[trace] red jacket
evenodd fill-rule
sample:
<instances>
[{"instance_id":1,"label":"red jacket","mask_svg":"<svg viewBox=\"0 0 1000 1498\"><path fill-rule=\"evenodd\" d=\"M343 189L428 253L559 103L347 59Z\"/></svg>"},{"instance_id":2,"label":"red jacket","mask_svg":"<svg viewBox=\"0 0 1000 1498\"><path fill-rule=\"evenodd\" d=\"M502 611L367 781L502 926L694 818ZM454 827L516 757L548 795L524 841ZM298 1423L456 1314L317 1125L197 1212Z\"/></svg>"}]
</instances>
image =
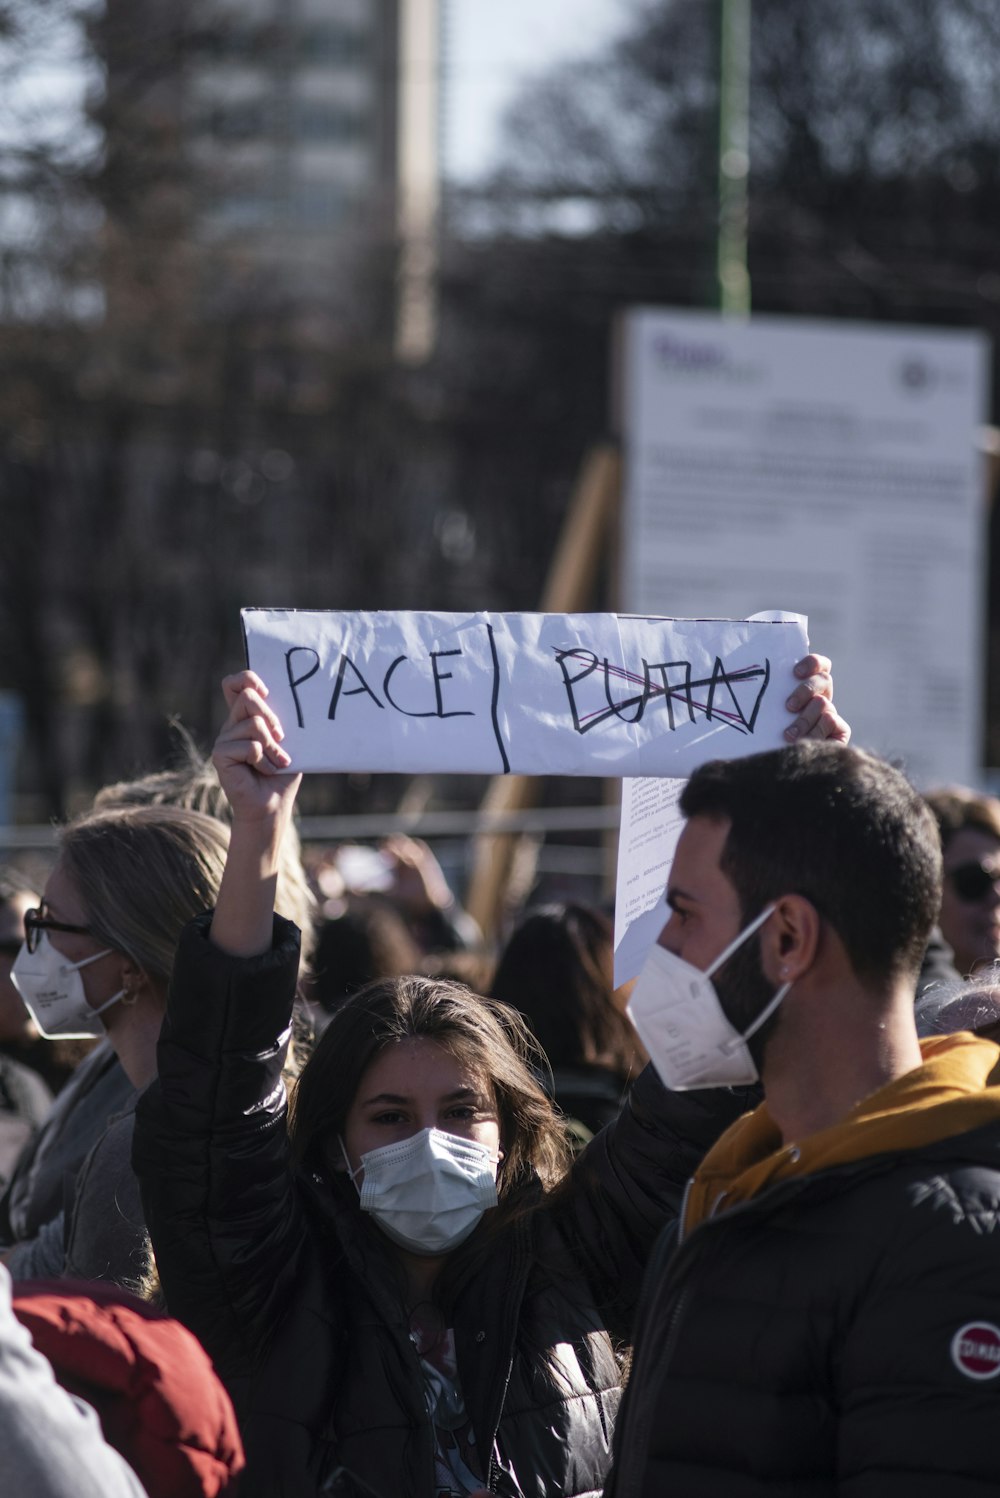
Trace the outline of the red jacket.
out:
<instances>
[{"instance_id":1,"label":"red jacket","mask_svg":"<svg viewBox=\"0 0 1000 1498\"><path fill-rule=\"evenodd\" d=\"M23 1282L15 1286L14 1313L31 1334L36 1348L48 1358L61 1385L96 1408L107 1440L131 1465L152 1498L211 1498L236 1492L236 1479L244 1464L242 1445L231 1403L202 1347L188 1330L118 1288L67 1280Z\"/></svg>"}]
</instances>

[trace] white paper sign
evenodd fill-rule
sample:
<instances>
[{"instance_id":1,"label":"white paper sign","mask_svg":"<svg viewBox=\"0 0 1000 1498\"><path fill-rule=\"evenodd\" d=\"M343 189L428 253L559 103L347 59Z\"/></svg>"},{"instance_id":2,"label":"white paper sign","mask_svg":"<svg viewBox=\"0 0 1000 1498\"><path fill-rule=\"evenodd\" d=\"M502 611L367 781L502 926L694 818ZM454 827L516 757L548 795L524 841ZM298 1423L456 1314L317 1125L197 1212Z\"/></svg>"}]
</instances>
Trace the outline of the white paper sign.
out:
<instances>
[{"instance_id":1,"label":"white paper sign","mask_svg":"<svg viewBox=\"0 0 1000 1498\"><path fill-rule=\"evenodd\" d=\"M744 755L779 743L788 720L784 703L795 682L791 669L808 648L803 620L759 621L686 620L595 614L526 614L304 611L250 608L242 612L248 664L267 684L294 770L308 771L507 773L602 776L683 776L709 758Z\"/></svg>"}]
</instances>

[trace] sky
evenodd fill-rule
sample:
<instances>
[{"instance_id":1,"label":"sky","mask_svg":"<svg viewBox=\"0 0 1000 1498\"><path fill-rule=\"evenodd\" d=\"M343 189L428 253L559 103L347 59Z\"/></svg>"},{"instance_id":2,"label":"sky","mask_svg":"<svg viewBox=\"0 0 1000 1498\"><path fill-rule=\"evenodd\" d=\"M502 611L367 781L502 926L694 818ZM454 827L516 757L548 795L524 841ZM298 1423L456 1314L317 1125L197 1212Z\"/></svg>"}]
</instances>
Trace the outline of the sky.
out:
<instances>
[{"instance_id":1,"label":"sky","mask_svg":"<svg viewBox=\"0 0 1000 1498\"><path fill-rule=\"evenodd\" d=\"M560 61L596 51L625 25L631 8L627 0L444 0L446 65L444 151L444 173L452 179L468 180L489 167L498 141L498 124L504 107L514 95L520 82Z\"/></svg>"},{"instance_id":2,"label":"sky","mask_svg":"<svg viewBox=\"0 0 1000 1498\"><path fill-rule=\"evenodd\" d=\"M558 62L597 51L627 24L633 0L441 0L443 21L444 87L443 170L450 180L470 180L490 167L498 142L498 125L504 108L525 79L544 72ZM80 44L75 32L57 31L45 37L41 23L36 29L36 61L28 73L19 77L8 130L0 120L0 144L11 127L21 129L30 118L35 135L44 120L63 139L74 136L82 109L82 94L90 76L80 62ZM68 133L67 120L75 122Z\"/></svg>"}]
</instances>

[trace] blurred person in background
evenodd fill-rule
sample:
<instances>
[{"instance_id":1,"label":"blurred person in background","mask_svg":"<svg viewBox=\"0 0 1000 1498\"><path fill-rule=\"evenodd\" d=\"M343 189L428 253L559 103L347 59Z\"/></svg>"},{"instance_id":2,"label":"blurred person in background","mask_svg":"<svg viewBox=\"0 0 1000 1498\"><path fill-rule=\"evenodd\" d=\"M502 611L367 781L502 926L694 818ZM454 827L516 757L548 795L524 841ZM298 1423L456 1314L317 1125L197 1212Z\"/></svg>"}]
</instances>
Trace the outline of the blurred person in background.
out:
<instances>
[{"instance_id":1,"label":"blurred person in background","mask_svg":"<svg viewBox=\"0 0 1000 1498\"><path fill-rule=\"evenodd\" d=\"M440 864L429 846L421 840L401 834L384 840L380 850L389 863L392 881L387 893L406 920L412 934L423 952L472 949L482 941L482 934L472 916L462 907L448 883Z\"/></svg>"},{"instance_id":2,"label":"blurred person in background","mask_svg":"<svg viewBox=\"0 0 1000 1498\"><path fill-rule=\"evenodd\" d=\"M452 890L437 858L425 842L401 833L384 839L377 848L363 844L340 844L321 860L314 877L323 898L323 913L334 917L342 912L348 897L364 895L387 905L404 921L413 941L422 953L474 949L483 939L476 921L463 909Z\"/></svg>"},{"instance_id":3,"label":"blurred person in background","mask_svg":"<svg viewBox=\"0 0 1000 1498\"><path fill-rule=\"evenodd\" d=\"M1000 800L962 787L948 787L930 791L925 798L938 824L944 860L944 882L939 927L954 956L954 966L960 976L968 976L1000 957Z\"/></svg>"},{"instance_id":4,"label":"blurred person in background","mask_svg":"<svg viewBox=\"0 0 1000 1498\"><path fill-rule=\"evenodd\" d=\"M29 885L24 875L14 868L0 866L0 1055L7 1056L38 1074L52 1096L58 1095L79 1064L94 1048L95 1042L83 1040L52 1041L40 1035L10 977L10 972L24 938L23 918L26 911L38 904L38 892Z\"/></svg>"},{"instance_id":5,"label":"blurred person in background","mask_svg":"<svg viewBox=\"0 0 1000 1498\"><path fill-rule=\"evenodd\" d=\"M228 844L228 829L215 818L173 806L135 806L90 812L62 829L58 856L38 908L25 914L26 940L13 967L13 977L40 1030L51 1035L104 1036L128 1088L114 1115L101 1119L78 1098L61 1113L50 1147L57 1152L66 1136L79 1147L86 1123L85 1157L75 1172L69 1172L64 1196L52 1193L51 1212L30 1236L17 1235L6 1245L5 1262L16 1279L55 1277L64 1273L83 1279L110 1279L127 1286L139 1284L146 1270L146 1237L137 1185L130 1166L133 1113L138 1094L156 1075L156 1046L176 944L181 930L194 915L214 904Z\"/></svg>"},{"instance_id":6,"label":"blurred person in background","mask_svg":"<svg viewBox=\"0 0 1000 1498\"><path fill-rule=\"evenodd\" d=\"M918 1035L923 1037L967 1031L1000 1044L1000 961L980 968L974 977L966 979L957 978L931 986L916 1000L915 1013Z\"/></svg>"},{"instance_id":7,"label":"blurred person in background","mask_svg":"<svg viewBox=\"0 0 1000 1498\"><path fill-rule=\"evenodd\" d=\"M616 1117L630 1076L638 1070L635 1032L616 998L613 976L614 939L613 922L602 912L589 906L571 903L542 906L528 912L513 930L500 955L490 992L494 996L522 1013L549 1062L551 1074L540 1079L567 1120L572 1138L580 1147Z\"/></svg>"},{"instance_id":8,"label":"blurred person in background","mask_svg":"<svg viewBox=\"0 0 1000 1498\"><path fill-rule=\"evenodd\" d=\"M401 915L389 905L371 896L351 894L342 900L340 913L319 919L307 991L313 1024L317 1034L321 1034L331 1017L347 998L373 980L418 972L421 953Z\"/></svg>"},{"instance_id":9,"label":"blurred person in background","mask_svg":"<svg viewBox=\"0 0 1000 1498\"><path fill-rule=\"evenodd\" d=\"M37 1038L37 1031L9 975L23 940L23 917L25 910L36 903L36 897L25 889L13 871L0 869L0 1187L6 1185L21 1152L43 1122L52 1104L52 1093L41 1076L18 1057L17 1051L31 1047Z\"/></svg>"}]
</instances>

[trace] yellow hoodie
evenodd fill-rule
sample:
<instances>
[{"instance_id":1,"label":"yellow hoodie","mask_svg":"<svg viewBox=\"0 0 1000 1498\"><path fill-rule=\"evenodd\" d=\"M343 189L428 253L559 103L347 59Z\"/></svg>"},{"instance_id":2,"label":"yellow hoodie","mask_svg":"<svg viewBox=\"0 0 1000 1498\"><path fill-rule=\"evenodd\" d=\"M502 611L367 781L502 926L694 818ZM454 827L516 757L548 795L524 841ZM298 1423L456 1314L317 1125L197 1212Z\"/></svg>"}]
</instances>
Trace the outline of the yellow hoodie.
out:
<instances>
[{"instance_id":1,"label":"yellow hoodie","mask_svg":"<svg viewBox=\"0 0 1000 1498\"><path fill-rule=\"evenodd\" d=\"M765 1103L733 1124L709 1151L689 1184L680 1229L683 1238L702 1221L756 1195L773 1184L874 1155L916 1149L1000 1119L1000 1086L988 1085L1000 1057L1000 1048L991 1042L964 1032L922 1040L923 1064L864 1098L838 1124L805 1137L800 1143L785 1145Z\"/></svg>"}]
</instances>

